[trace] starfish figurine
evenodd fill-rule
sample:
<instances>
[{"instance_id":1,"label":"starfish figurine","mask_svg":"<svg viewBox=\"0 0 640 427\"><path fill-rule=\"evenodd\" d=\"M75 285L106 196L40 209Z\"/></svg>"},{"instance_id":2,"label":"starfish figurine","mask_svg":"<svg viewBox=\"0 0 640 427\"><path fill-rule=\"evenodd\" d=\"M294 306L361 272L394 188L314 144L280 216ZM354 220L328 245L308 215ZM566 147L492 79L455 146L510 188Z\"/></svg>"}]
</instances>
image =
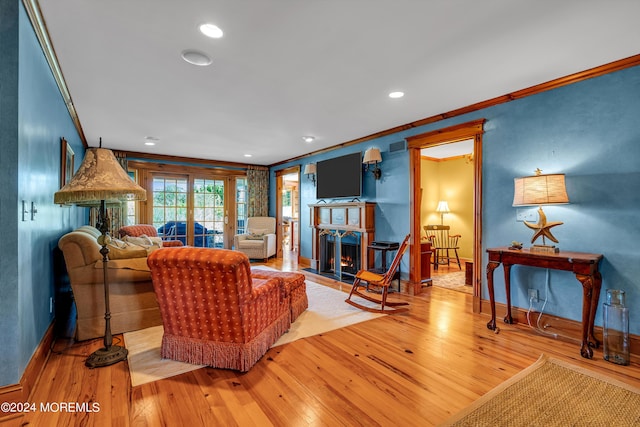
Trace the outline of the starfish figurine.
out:
<instances>
[{"instance_id":1,"label":"starfish figurine","mask_svg":"<svg viewBox=\"0 0 640 427\"><path fill-rule=\"evenodd\" d=\"M543 241L543 246L545 243L545 237L549 238L552 242L558 243L558 241L553 235L550 230L554 226L562 225L564 222L547 222L546 216L543 211L541 207L538 208L539 219L537 224L530 223L525 221L524 224L531 229L536 230L532 238L531 243L534 243L537 238L542 237Z\"/></svg>"}]
</instances>

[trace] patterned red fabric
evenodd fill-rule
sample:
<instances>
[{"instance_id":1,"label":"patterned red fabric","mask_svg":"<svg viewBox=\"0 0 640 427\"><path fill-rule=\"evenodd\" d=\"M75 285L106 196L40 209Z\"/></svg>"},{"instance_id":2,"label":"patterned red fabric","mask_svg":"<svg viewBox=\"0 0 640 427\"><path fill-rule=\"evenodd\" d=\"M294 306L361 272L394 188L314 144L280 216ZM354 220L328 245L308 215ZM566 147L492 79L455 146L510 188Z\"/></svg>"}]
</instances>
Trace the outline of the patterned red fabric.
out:
<instances>
[{"instance_id":1,"label":"patterned red fabric","mask_svg":"<svg viewBox=\"0 0 640 427\"><path fill-rule=\"evenodd\" d=\"M120 228L118 232L121 238L125 236L138 237L144 235L151 237L159 237L156 229L154 226L145 224L139 224L135 225L124 226ZM178 240L163 240L163 247L172 247L183 246L182 242Z\"/></svg>"},{"instance_id":2,"label":"patterned red fabric","mask_svg":"<svg viewBox=\"0 0 640 427\"><path fill-rule=\"evenodd\" d=\"M183 247L179 248L169 248L152 252L147 259L164 326L164 332L161 353L162 357L192 363L245 371L255 364L290 326L290 303L277 279L252 279L249 259L242 252L220 249Z\"/></svg>"},{"instance_id":3,"label":"patterned red fabric","mask_svg":"<svg viewBox=\"0 0 640 427\"><path fill-rule=\"evenodd\" d=\"M285 297L289 296L290 304L290 312L291 322L294 322L298 316L308 308L308 298L306 292L306 286L305 277L302 273L277 271L258 269L252 269L251 274L253 279L279 279L284 291Z\"/></svg>"}]
</instances>

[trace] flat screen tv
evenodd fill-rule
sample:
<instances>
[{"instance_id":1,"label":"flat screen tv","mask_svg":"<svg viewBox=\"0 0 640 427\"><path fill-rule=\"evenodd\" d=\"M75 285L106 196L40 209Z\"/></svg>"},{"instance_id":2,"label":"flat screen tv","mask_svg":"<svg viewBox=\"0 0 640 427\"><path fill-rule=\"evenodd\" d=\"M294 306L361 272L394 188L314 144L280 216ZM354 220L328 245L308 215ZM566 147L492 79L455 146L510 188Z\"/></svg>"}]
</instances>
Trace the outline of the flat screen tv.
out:
<instances>
[{"instance_id":1,"label":"flat screen tv","mask_svg":"<svg viewBox=\"0 0 640 427\"><path fill-rule=\"evenodd\" d=\"M361 196L362 179L362 167L361 152L354 153L335 158L320 161L316 163L317 193L316 197L320 199L351 198L356 198Z\"/></svg>"}]
</instances>

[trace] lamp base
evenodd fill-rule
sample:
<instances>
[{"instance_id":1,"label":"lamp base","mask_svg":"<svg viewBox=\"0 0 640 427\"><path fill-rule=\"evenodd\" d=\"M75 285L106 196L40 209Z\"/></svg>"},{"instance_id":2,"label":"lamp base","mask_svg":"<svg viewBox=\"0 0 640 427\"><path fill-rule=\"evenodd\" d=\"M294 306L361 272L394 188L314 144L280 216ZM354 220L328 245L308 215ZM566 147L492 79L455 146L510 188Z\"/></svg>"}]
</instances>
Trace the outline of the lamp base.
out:
<instances>
[{"instance_id":1,"label":"lamp base","mask_svg":"<svg viewBox=\"0 0 640 427\"><path fill-rule=\"evenodd\" d=\"M533 245L529 248L531 252L550 253L559 253L560 249L559 248L555 246L543 245Z\"/></svg>"},{"instance_id":2,"label":"lamp base","mask_svg":"<svg viewBox=\"0 0 640 427\"><path fill-rule=\"evenodd\" d=\"M102 348L97 350L88 357L85 362L85 366L92 368L105 367L127 359L128 351L125 347L114 345L107 348Z\"/></svg>"}]
</instances>

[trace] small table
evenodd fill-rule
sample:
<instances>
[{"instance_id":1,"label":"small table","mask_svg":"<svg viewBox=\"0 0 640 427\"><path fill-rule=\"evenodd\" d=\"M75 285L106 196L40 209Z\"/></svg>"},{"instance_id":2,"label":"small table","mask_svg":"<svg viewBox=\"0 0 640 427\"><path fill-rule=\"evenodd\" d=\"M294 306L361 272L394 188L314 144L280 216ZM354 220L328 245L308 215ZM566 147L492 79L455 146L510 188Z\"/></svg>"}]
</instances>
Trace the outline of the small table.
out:
<instances>
[{"instance_id":1,"label":"small table","mask_svg":"<svg viewBox=\"0 0 640 427\"><path fill-rule=\"evenodd\" d=\"M387 251L398 251L400 243L396 242L372 242L372 244L366 247L368 250L379 251L381 252L381 268L375 268L368 270L370 271L379 273L384 274L387 270ZM397 276L398 283L398 287L397 291L400 292L401 288L401 282L400 278L401 268L400 263L396 272L392 280L394 280Z\"/></svg>"},{"instance_id":2,"label":"small table","mask_svg":"<svg viewBox=\"0 0 640 427\"><path fill-rule=\"evenodd\" d=\"M595 316L598 304L602 280L599 270L599 263L604 255L575 252L567 252L563 251L556 253L533 252L527 249L517 250L512 250L506 247L487 249L489 256L489 262L487 266L487 279L490 299L491 313L491 320L487 324L487 328L495 331L496 325L495 300L493 278L493 271L502 263L504 271L507 306L507 314L504 319L505 323L512 324L513 320L511 312L510 283L510 271L512 264L545 268L566 271L572 271L583 287L581 357L592 358L593 354L592 348L597 348L600 344L593 334Z\"/></svg>"}]
</instances>

